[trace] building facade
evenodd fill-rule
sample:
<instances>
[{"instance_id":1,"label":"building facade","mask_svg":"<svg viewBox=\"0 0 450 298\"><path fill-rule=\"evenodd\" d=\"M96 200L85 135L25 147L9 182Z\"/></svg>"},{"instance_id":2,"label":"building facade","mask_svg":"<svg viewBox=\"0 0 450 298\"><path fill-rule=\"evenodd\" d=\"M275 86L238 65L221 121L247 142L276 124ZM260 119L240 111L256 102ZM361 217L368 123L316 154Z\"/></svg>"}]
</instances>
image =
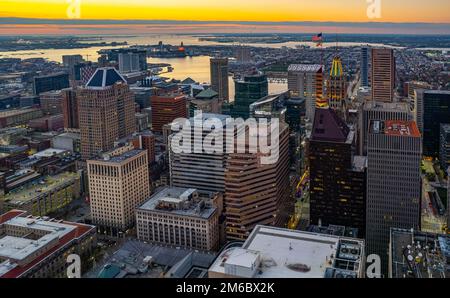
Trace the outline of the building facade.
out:
<instances>
[{"instance_id":1,"label":"building facade","mask_svg":"<svg viewBox=\"0 0 450 298\"><path fill-rule=\"evenodd\" d=\"M390 228L420 229L421 195L421 173L420 169L422 154L421 136L415 122L409 121L387 120L389 121L372 121L369 126L368 147L367 191L366 234L367 250L369 254L378 254L381 258L383 275L387 274L388 263L387 254L389 242Z\"/></svg>"},{"instance_id":2,"label":"building facade","mask_svg":"<svg viewBox=\"0 0 450 298\"><path fill-rule=\"evenodd\" d=\"M93 223L108 234L116 235L120 232L124 232L128 229L133 227L135 223L135 209L145 201L150 195L150 187L147 156L147 151L137 149L125 148L118 148L105 154L103 159L88 160L87 163L91 208L91 214Z\"/></svg>"},{"instance_id":3,"label":"building facade","mask_svg":"<svg viewBox=\"0 0 450 298\"><path fill-rule=\"evenodd\" d=\"M102 152L107 151L113 148L114 141L132 134L135 130L135 126L134 97L125 80L114 68L99 68L91 78L85 88L77 89L76 94L78 105L79 124L81 136L81 149L82 159L86 160L95 156Z\"/></svg>"},{"instance_id":4,"label":"building facade","mask_svg":"<svg viewBox=\"0 0 450 298\"><path fill-rule=\"evenodd\" d=\"M228 71L228 58L210 58L210 70L211 88L218 93L219 100L225 102L229 100L229 94Z\"/></svg>"},{"instance_id":5,"label":"building facade","mask_svg":"<svg viewBox=\"0 0 450 298\"><path fill-rule=\"evenodd\" d=\"M358 229L359 237L363 238L365 233L366 197L366 158L361 156L354 156L355 132L349 129L333 109L316 109L315 119L309 145L310 193L310 222L314 225L331 225L350 226Z\"/></svg>"},{"instance_id":6,"label":"building facade","mask_svg":"<svg viewBox=\"0 0 450 298\"><path fill-rule=\"evenodd\" d=\"M67 256L71 254L78 254L81 259L81 274L88 268L84 265L96 246L96 231L94 226L48 218L30 216L26 211L18 210L12 210L0 216L0 278L62 278L67 277Z\"/></svg>"},{"instance_id":7,"label":"building facade","mask_svg":"<svg viewBox=\"0 0 450 298\"><path fill-rule=\"evenodd\" d=\"M219 246L219 217L222 209L223 199L221 193L199 191L195 189L167 187L154 195L146 202L139 207L136 211L137 231L138 239L150 242L184 247L201 250L212 251L218 250Z\"/></svg>"},{"instance_id":8,"label":"building facade","mask_svg":"<svg viewBox=\"0 0 450 298\"><path fill-rule=\"evenodd\" d=\"M186 96L182 94L178 93L172 94L153 95L151 98L151 107L152 131L157 132L162 132L163 125L171 123L174 120L178 118L187 118L187 109Z\"/></svg>"},{"instance_id":9,"label":"building facade","mask_svg":"<svg viewBox=\"0 0 450 298\"><path fill-rule=\"evenodd\" d=\"M313 122L316 104L317 103L322 106L328 105L325 97L325 104L323 101L323 86L324 82L323 73L324 69L323 65L294 64L288 67L288 89L301 99L305 99L306 111L306 118Z\"/></svg>"},{"instance_id":10,"label":"building facade","mask_svg":"<svg viewBox=\"0 0 450 298\"><path fill-rule=\"evenodd\" d=\"M386 102L392 102L394 97L395 79L396 79L395 68L395 63L394 50L385 48L372 48L371 53L372 64L371 73L372 100Z\"/></svg>"},{"instance_id":11,"label":"building facade","mask_svg":"<svg viewBox=\"0 0 450 298\"><path fill-rule=\"evenodd\" d=\"M279 140L279 156L277 161L272 164L261 164L261 154L243 153L232 153L227 159L225 175L225 195L224 199L226 222L226 235L228 240L243 240L247 238L254 227L259 224L286 227L289 217L294 212L294 202L290 201L289 182L289 130L287 125L280 123Z\"/></svg>"},{"instance_id":12,"label":"building facade","mask_svg":"<svg viewBox=\"0 0 450 298\"><path fill-rule=\"evenodd\" d=\"M364 87L369 87L369 55L370 51L368 47L362 47L361 50L360 64L361 78L361 86Z\"/></svg>"},{"instance_id":13,"label":"building facade","mask_svg":"<svg viewBox=\"0 0 450 298\"><path fill-rule=\"evenodd\" d=\"M439 142L440 124L450 124L450 91L432 90L426 90L422 92L423 98L418 97L418 101L422 102L419 104L423 106L423 113L422 115L418 109L418 118L422 119L423 127L423 147L424 155L435 158L439 157Z\"/></svg>"}]
</instances>

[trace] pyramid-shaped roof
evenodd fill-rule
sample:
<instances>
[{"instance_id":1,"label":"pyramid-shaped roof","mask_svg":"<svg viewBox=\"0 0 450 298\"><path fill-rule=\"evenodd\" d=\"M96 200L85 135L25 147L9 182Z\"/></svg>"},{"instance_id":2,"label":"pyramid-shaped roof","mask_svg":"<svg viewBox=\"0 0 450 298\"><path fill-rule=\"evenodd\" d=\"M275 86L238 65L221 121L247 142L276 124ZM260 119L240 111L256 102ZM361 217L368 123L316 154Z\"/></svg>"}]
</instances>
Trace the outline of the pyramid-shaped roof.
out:
<instances>
[{"instance_id":1,"label":"pyramid-shaped roof","mask_svg":"<svg viewBox=\"0 0 450 298\"><path fill-rule=\"evenodd\" d=\"M350 130L346 124L336 113L333 109L325 108L316 108L314 122L311 137L312 140L318 141L341 142L346 142Z\"/></svg>"},{"instance_id":2,"label":"pyramid-shaped roof","mask_svg":"<svg viewBox=\"0 0 450 298\"><path fill-rule=\"evenodd\" d=\"M198 99L210 99L215 97L218 96L218 93L212 89L210 88L207 89L202 91L195 96Z\"/></svg>"},{"instance_id":3,"label":"pyramid-shaped roof","mask_svg":"<svg viewBox=\"0 0 450 298\"><path fill-rule=\"evenodd\" d=\"M113 85L118 82L121 82L126 83L126 81L122 76L115 68L111 67L106 67L104 68L98 68L89 80L86 85L86 87L91 88L105 88Z\"/></svg>"},{"instance_id":4,"label":"pyramid-shaped roof","mask_svg":"<svg viewBox=\"0 0 450 298\"><path fill-rule=\"evenodd\" d=\"M181 80L181 84L193 84L196 82L191 78L189 77L187 78L182 81Z\"/></svg>"}]
</instances>

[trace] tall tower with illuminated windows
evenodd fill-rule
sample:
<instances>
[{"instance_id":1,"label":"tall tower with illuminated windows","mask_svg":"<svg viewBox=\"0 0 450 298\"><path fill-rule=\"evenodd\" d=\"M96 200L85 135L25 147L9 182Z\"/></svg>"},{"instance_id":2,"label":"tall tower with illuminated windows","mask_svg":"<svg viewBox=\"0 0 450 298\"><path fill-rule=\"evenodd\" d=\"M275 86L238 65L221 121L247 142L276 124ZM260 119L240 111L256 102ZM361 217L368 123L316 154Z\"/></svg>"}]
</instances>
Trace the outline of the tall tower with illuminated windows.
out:
<instances>
[{"instance_id":1,"label":"tall tower with illuminated windows","mask_svg":"<svg viewBox=\"0 0 450 298\"><path fill-rule=\"evenodd\" d=\"M332 109L337 110L342 110L343 106L343 101L346 95L345 88L344 74L343 69L341 57L337 56L333 58L328 85L328 94L329 104Z\"/></svg>"}]
</instances>

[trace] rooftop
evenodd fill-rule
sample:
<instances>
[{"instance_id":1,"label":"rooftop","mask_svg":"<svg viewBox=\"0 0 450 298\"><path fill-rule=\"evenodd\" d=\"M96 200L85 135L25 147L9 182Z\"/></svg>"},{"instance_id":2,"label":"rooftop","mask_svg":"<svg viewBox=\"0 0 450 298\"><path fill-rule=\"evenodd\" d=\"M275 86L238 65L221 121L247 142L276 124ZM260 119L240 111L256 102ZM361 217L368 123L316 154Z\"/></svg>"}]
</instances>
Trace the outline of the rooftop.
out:
<instances>
[{"instance_id":1,"label":"rooftop","mask_svg":"<svg viewBox=\"0 0 450 298\"><path fill-rule=\"evenodd\" d=\"M46 217L38 217L26 216L26 212L18 210L12 210L0 216L0 226L4 227L8 226L17 227L21 227L25 232L26 236L20 237L13 235L8 235L7 231L0 240L0 258L7 260L0 264L0 277L12 278L18 277L50 255L73 240L82 236L95 229L95 227L87 225L51 219ZM38 233L33 233L33 231L39 231L40 236L35 237Z\"/></svg>"},{"instance_id":2,"label":"rooftop","mask_svg":"<svg viewBox=\"0 0 450 298\"><path fill-rule=\"evenodd\" d=\"M450 278L450 235L445 235L435 234L403 229L391 229L391 249L390 253L393 261L390 265L390 270L393 278Z\"/></svg>"},{"instance_id":3,"label":"rooftop","mask_svg":"<svg viewBox=\"0 0 450 298\"><path fill-rule=\"evenodd\" d=\"M39 111L39 109L33 108L24 108L20 109L16 109L10 110L0 111L0 118L7 117L9 117L23 114L32 112Z\"/></svg>"},{"instance_id":4,"label":"rooftop","mask_svg":"<svg viewBox=\"0 0 450 298\"><path fill-rule=\"evenodd\" d=\"M288 71L303 72L319 72L324 67L323 65L313 64L292 64L288 66Z\"/></svg>"},{"instance_id":5,"label":"rooftop","mask_svg":"<svg viewBox=\"0 0 450 298\"><path fill-rule=\"evenodd\" d=\"M312 132L311 139L317 141L342 142L353 141L349 139L349 135L353 136L349 128L345 122L339 117L333 109L325 108L316 108Z\"/></svg>"},{"instance_id":6,"label":"rooftop","mask_svg":"<svg viewBox=\"0 0 450 298\"><path fill-rule=\"evenodd\" d=\"M118 249L107 257L94 268L85 275L89 278L102 277L124 278L143 277L152 277L156 278L161 277L163 273L167 268L172 268L166 274L173 275L173 277L183 277L185 271L189 271L192 266L203 268L208 268L214 259L216 254L208 252L202 252L178 247L164 246L147 243L132 239L130 239L123 242ZM185 261L190 258L189 262ZM151 261L146 263L150 259Z\"/></svg>"},{"instance_id":7,"label":"rooftop","mask_svg":"<svg viewBox=\"0 0 450 298\"><path fill-rule=\"evenodd\" d=\"M383 134L391 136L404 136L411 137L420 138L420 133L416 124L414 121L389 120L387 121L372 121L370 127L370 132L376 134Z\"/></svg>"},{"instance_id":8,"label":"rooftop","mask_svg":"<svg viewBox=\"0 0 450 298\"><path fill-rule=\"evenodd\" d=\"M207 88L209 89L203 90L194 97L197 99L210 99L215 97L219 95L218 94L217 92L210 88Z\"/></svg>"},{"instance_id":9,"label":"rooftop","mask_svg":"<svg viewBox=\"0 0 450 298\"><path fill-rule=\"evenodd\" d=\"M207 219L211 217L217 209L209 204L206 204L204 200L198 199L199 193L196 189L175 187L165 187L159 192L151 196L152 197L137 209L140 210L146 210L160 212L170 213L182 216L189 216ZM201 194L208 198L212 198L214 193L202 191Z\"/></svg>"},{"instance_id":10,"label":"rooftop","mask_svg":"<svg viewBox=\"0 0 450 298\"><path fill-rule=\"evenodd\" d=\"M31 183L10 192L3 197L6 203L20 207L23 204L27 203L32 200L38 197L53 191L65 185L73 183L77 179L79 179L79 173L65 172L58 175L52 176L47 176L41 179L35 180Z\"/></svg>"},{"instance_id":11,"label":"rooftop","mask_svg":"<svg viewBox=\"0 0 450 298\"><path fill-rule=\"evenodd\" d=\"M112 155L107 153L103 154L103 157L97 159L97 161L103 161L109 163L121 163L127 160L136 156L145 151L145 150L136 149L132 149L132 150L127 151L119 155Z\"/></svg>"},{"instance_id":12,"label":"rooftop","mask_svg":"<svg viewBox=\"0 0 450 298\"><path fill-rule=\"evenodd\" d=\"M118 82L125 83L127 82L124 78L115 68L111 67L105 67L103 68L98 68L89 80L86 85L87 88L100 88L100 89L108 87L113 85Z\"/></svg>"},{"instance_id":13,"label":"rooftop","mask_svg":"<svg viewBox=\"0 0 450 298\"><path fill-rule=\"evenodd\" d=\"M210 272L224 273L237 276L244 276L234 272L240 272L232 269L227 273L229 267L237 266L245 269L246 277L267 278L322 278L329 275L328 270L339 270L344 274L354 277L362 275L362 267L358 264L364 260L364 241L359 239L307 232L264 226L256 226L242 247L238 248L234 247L223 251L210 268Z\"/></svg>"}]
</instances>

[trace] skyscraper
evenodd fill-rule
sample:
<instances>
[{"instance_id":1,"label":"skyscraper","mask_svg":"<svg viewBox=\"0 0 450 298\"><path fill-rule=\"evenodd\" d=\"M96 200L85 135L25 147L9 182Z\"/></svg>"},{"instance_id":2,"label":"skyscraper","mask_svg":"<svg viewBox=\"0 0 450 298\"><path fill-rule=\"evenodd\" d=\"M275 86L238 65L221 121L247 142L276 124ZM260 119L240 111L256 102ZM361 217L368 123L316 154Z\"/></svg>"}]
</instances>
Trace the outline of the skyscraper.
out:
<instances>
[{"instance_id":1,"label":"skyscraper","mask_svg":"<svg viewBox=\"0 0 450 298\"><path fill-rule=\"evenodd\" d=\"M331 108L338 111L343 112L343 102L346 96L345 83L344 73L343 69L341 57L337 56L333 58L332 65L330 72L330 78L328 82L328 97L330 109Z\"/></svg>"},{"instance_id":2,"label":"skyscraper","mask_svg":"<svg viewBox=\"0 0 450 298\"><path fill-rule=\"evenodd\" d=\"M186 118L187 116L186 96L180 93L170 93L166 94L156 95L151 96L151 105L152 130L156 132L162 132L162 128L165 124L169 124L174 120L178 118Z\"/></svg>"},{"instance_id":3,"label":"skyscraper","mask_svg":"<svg viewBox=\"0 0 450 298\"><path fill-rule=\"evenodd\" d=\"M439 138L440 124L450 124L450 91L438 90L426 90L421 93L420 91L417 99L418 105L423 107L423 113L418 108L417 113L417 118L420 119L423 124L423 147L424 155L437 158L439 155ZM420 94L424 94L422 98Z\"/></svg>"},{"instance_id":4,"label":"skyscraper","mask_svg":"<svg viewBox=\"0 0 450 298\"><path fill-rule=\"evenodd\" d=\"M178 153L174 152L170 139L169 142L169 155L170 177L170 182L171 186L178 187L196 188L197 189L206 191L225 192L225 187L224 176L228 155L226 152L226 142L223 143L223 152L215 154L207 154L203 149L195 153L194 144L194 138L196 123L193 118L190 118L191 126L191 153ZM203 113L201 120L202 122L212 118L218 118L223 124L224 141L226 136L226 116L218 114L209 114ZM204 139L210 132L202 129L202 144Z\"/></svg>"},{"instance_id":5,"label":"skyscraper","mask_svg":"<svg viewBox=\"0 0 450 298\"><path fill-rule=\"evenodd\" d=\"M326 106L328 103L327 99L323 97L323 65L294 64L293 64L288 67L288 89L293 92L293 94L301 99L305 99L306 111L306 118L313 122L316 105L321 106Z\"/></svg>"},{"instance_id":6,"label":"skyscraper","mask_svg":"<svg viewBox=\"0 0 450 298\"><path fill-rule=\"evenodd\" d=\"M68 131L79 130L79 125L78 104L77 97L75 89L68 88L62 90L62 108L64 123L64 129Z\"/></svg>"},{"instance_id":7,"label":"skyscraper","mask_svg":"<svg viewBox=\"0 0 450 298\"><path fill-rule=\"evenodd\" d=\"M357 228L360 238L365 234L365 220L366 158L361 156L354 156L355 132L349 128L333 109L317 108L309 145L310 183L310 223L316 225L320 223L325 226L332 225L337 225Z\"/></svg>"},{"instance_id":8,"label":"skyscraper","mask_svg":"<svg viewBox=\"0 0 450 298\"><path fill-rule=\"evenodd\" d=\"M280 123L279 132L279 157L276 163L268 165L261 164L260 160L261 154L241 153L234 153L230 155L227 161L225 175L225 194L224 201L226 220L226 233L228 239L243 240L247 238L254 227L259 224L285 227L289 217L294 210L294 201L290 202L289 181L289 130L287 125Z\"/></svg>"},{"instance_id":9,"label":"skyscraper","mask_svg":"<svg viewBox=\"0 0 450 298\"><path fill-rule=\"evenodd\" d=\"M224 113L229 113L232 117L237 118L241 118L246 119L250 117L250 105L260 99L268 95L268 85L267 76L261 73L257 73L249 75L245 75L243 79L235 80L235 99L233 103L229 107L229 112L224 109Z\"/></svg>"},{"instance_id":10,"label":"skyscraper","mask_svg":"<svg viewBox=\"0 0 450 298\"><path fill-rule=\"evenodd\" d=\"M376 102L366 102L362 107L360 111L361 114L359 118L358 130L359 136L359 151L358 151L360 155L367 155L367 143L369 127L370 123L374 120L382 121L389 120L396 120L409 121L413 120L413 116L409 108L408 104L399 102L400 103Z\"/></svg>"},{"instance_id":11,"label":"skyscraper","mask_svg":"<svg viewBox=\"0 0 450 298\"><path fill-rule=\"evenodd\" d=\"M421 137L415 121L407 121L389 120L387 121L371 121L369 128L368 145L367 194L366 223L366 239L368 254L377 254L381 257L383 274L387 274L388 261L387 256L390 228L420 229L421 191L421 176L420 167L422 155Z\"/></svg>"},{"instance_id":12,"label":"skyscraper","mask_svg":"<svg viewBox=\"0 0 450 298\"><path fill-rule=\"evenodd\" d=\"M445 171L449 166L450 168L450 124L441 124L440 129L440 149L439 160L441 164L441 169Z\"/></svg>"},{"instance_id":13,"label":"skyscraper","mask_svg":"<svg viewBox=\"0 0 450 298\"><path fill-rule=\"evenodd\" d=\"M372 99L376 101L392 102L394 97L395 80L396 76L395 71L395 63L394 50L385 48L373 48L371 52L372 62L371 80L372 94Z\"/></svg>"},{"instance_id":14,"label":"skyscraper","mask_svg":"<svg viewBox=\"0 0 450 298\"><path fill-rule=\"evenodd\" d=\"M369 48L367 47L362 47L361 50L360 66L361 72L361 86L364 87L368 87L369 85Z\"/></svg>"},{"instance_id":15,"label":"skyscraper","mask_svg":"<svg viewBox=\"0 0 450 298\"><path fill-rule=\"evenodd\" d=\"M99 228L108 234L113 235L123 232L132 227L135 222L135 209L148 199L150 192L147 153L145 150L135 150L132 145L128 147L118 148L104 154L103 158L88 160L87 163L91 209L92 220Z\"/></svg>"},{"instance_id":16,"label":"skyscraper","mask_svg":"<svg viewBox=\"0 0 450 298\"><path fill-rule=\"evenodd\" d=\"M39 95L41 93L54 90L60 90L64 88L68 88L70 86L69 81L69 74L61 72L57 73L46 75L34 77L33 82L33 91L35 95Z\"/></svg>"},{"instance_id":17,"label":"skyscraper","mask_svg":"<svg viewBox=\"0 0 450 298\"><path fill-rule=\"evenodd\" d=\"M249 47L245 46L239 46L237 47L236 48L236 60L240 63L247 63L251 62L251 51Z\"/></svg>"},{"instance_id":18,"label":"skyscraper","mask_svg":"<svg viewBox=\"0 0 450 298\"><path fill-rule=\"evenodd\" d=\"M85 88L77 89L77 93L79 121L81 136L81 153L83 159L88 159L102 152L112 149L115 140L128 136L135 131L134 95L130 90L124 78L113 68L98 68L87 84Z\"/></svg>"},{"instance_id":19,"label":"skyscraper","mask_svg":"<svg viewBox=\"0 0 450 298\"><path fill-rule=\"evenodd\" d=\"M219 100L225 102L229 100L229 95L228 72L228 58L210 58L210 70L211 88L218 93Z\"/></svg>"}]
</instances>

